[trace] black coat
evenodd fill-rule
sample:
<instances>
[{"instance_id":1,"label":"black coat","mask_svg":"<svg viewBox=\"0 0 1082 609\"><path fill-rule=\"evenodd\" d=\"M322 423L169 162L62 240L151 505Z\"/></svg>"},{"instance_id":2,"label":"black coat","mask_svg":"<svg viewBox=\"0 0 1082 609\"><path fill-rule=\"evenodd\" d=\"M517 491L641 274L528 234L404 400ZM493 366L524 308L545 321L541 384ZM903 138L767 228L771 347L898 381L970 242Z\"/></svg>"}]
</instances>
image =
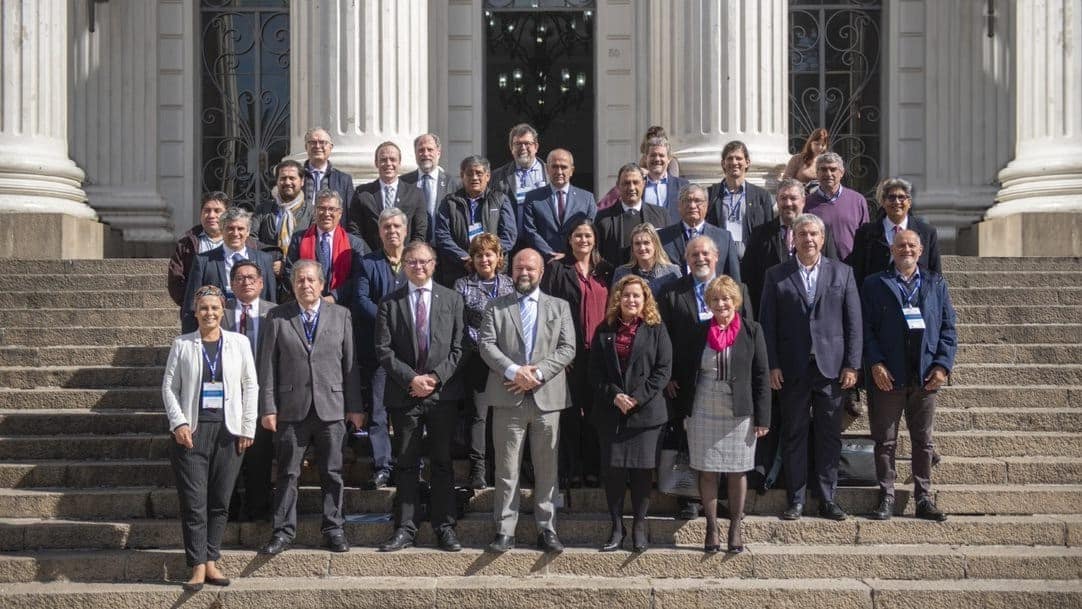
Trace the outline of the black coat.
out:
<instances>
[{"instance_id":1,"label":"black coat","mask_svg":"<svg viewBox=\"0 0 1082 609\"><path fill-rule=\"evenodd\" d=\"M885 212L880 211L872 221L861 226L855 234L853 250L846 262L853 267L855 282L860 289L865 278L875 273L891 269L890 245L887 240L883 223ZM936 230L924 220L910 213L906 227L918 234L923 245L923 251L918 261L920 267L938 274L942 273L941 262Z\"/></svg>"},{"instance_id":2,"label":"black coat","mask_svg":"<svg viewBox=\"0 0 1082 609\"><path fill-rule=\"evenodd\" d=\"M380 239L378 219L384 208L382 182L378 179L357 187L349 205L348 220L343 224L349 232L361 236L371 251L378 251L383 247ZM408 242L417 240L426 241L428 230L428 215L422 192L415 186L399 178L395 192L395 206L401 209L408 219Z\"/></svg>"},{"instance_id":3,"label":"black coat","mask_svg":"<svg viewBox=\"0 0 1082 609\"><path fill-rule=\"evenodd\" d=\"M769 427L771 420L771 402L772 396L769 381L769 367L765 341L761 326L755 322L741 318L741 329L732 347L730 355L730 366L733 392L732 403L734 415L738 417L752 416L756 427ZM693 404L701 366L697 363L694 368L683 375L688 386L681 385L681 392L687 394L687 403L689 407ZM694 352L700 362L704 349L708 349L704 332L701 347ZM687 415L691 413L689 408Z\"/></svg>"},{"instance_id":4,"label":"black coat","mask_svg":"<svg viewBox=\"0 0 1082 609\"><path fill-rule=\"evenodd\" d=\"M641 204L640 213L636 218L624 213L622 204L618 201L616 204L598 212L594 222L597 235L597 248L602 258L615 267L628 263L630 259L631 231L640 224L648 222L659 230L670 224L669 212L665 208L645 203Z\"/></svg>"},{"instance_id":5,"label":"black coat","mask_svg":"<svg viewBox=\"0 0 1082 609\"><path fill-rule=\"evenodd\" d=\"M740 262L742 280L748 287L753 303L760 303L766 271L773 266L787 261L790 257L783 236L780 217L754 228L750 238L745 241L746 247L744 256ZM831 231L826 231L822 255L838 261L837 249Z\"/></svg>"},{"instance_id":6,"label":"black coat","mask_svg":"<svg viewBox=\"0 0 1082 609\"><path fill-rule=\"evenodd\" d=\"M596 386L596 401L592 412L594 424L604 436L614 435L621 429L657 427L669 420L663 391L669 380L672 369L672 345L664 324L648 325L644 323L638 328L626 366L622 371L616 351L615 338L619 322L612 324L603 321L594 337L590 352L589 377ZM637 401L637 406L624 415L614 404L614 399L618 393L625 393Z\"/></svg>"}]
</instances>

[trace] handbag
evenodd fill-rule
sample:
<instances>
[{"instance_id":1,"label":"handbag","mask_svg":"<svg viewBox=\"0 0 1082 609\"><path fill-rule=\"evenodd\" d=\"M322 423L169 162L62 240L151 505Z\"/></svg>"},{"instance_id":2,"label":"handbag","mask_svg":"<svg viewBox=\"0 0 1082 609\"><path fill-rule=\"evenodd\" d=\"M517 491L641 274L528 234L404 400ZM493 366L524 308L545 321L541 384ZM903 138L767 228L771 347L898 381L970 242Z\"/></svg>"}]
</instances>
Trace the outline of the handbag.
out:
<instances>
[{"instance_id":1,"label":"handbag","mask_svg":"<svg viewBox=\"0 0 1082 609\"><path fill-rule=\"evenodd\" d=\"M690 467L687 449L675 449L663 448L660 452L658 463L658 490L663 493L671 495L696 499L700 498L698 487L698 473Z\"/></svg>"},{"instance_id":2,"label":"handbag","mask_svg":"<svg viewBox=\"0 0 1082 609\"><path fill-rule=\"evenodd\" d=\"M874 453L875 442L869 437L843 437L838 468L838 486L878 486L878 478L876 472Z\"/></svg>"}]
</instances>

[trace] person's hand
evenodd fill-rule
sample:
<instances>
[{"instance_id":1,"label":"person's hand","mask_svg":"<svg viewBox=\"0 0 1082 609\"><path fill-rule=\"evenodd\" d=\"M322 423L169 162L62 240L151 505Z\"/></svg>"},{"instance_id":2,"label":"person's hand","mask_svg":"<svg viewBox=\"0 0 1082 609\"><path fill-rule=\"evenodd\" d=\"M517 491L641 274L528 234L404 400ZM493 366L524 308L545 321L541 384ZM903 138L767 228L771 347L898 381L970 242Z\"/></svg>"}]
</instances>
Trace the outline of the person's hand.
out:
<instances>
[{"instance_id":1,"label":"person's hand","mask_svg":"<svg viewBox=\"0 0 1082 609\"><path fill-rule=\"evenodd\" d=\"M929 392L936 391L946 382L947 372L942 366L934 365L925 379L924 389Z\"/></svg>"},{"instance_id":2,"label":"person's hand","mask_svg":"<svg viewBox=\"0 0 1082 609\"><path fill-rule=\"evenodd\" d=\"M894 390L893 383L894 379L887 368L884 363L876 363L871 369L874 384L880 391L887 392Z\"/></svg>"},{"instance_id":3,"label":"person's hand","mask_svg":"<svg viewBox=\"0 0 1082 609\"><path fill-rule=\"evenodd\" d=\"M857 371L851 368L843 368L840 377L840 386L842 390L847 390L855 386L857 381Z\"/></svg>"},{"instance_id":4,"label":"person's hand","mask_svg":"<svg viewBox=\"0 0 1082 609\"><path fill-rule=\"evenodd\" d=\"M771 389L776 390L780 390L784 382L783 375L781 369L776 368L770 370L770 383Z\"/></svg>"},{"instance_id":5,"label":"person's hand","mask_svg":"<svg viewBox=\"0 0 1082 609\"><path fill-rule=\"evenodd\" d=\"M337 302L336 301L333 295L328 294L322 297L322 300L327 303L331 304L335 304Z\"/></svg>"},{"instance_id":6,"label":"person's hand","mask_svg":"<svg viewBox=\"0 0 1082 609\"><path fill-rule=\"evenodd\" d=\"M277 418L276 414L267 414L262 417L261 422L262 427L267 430L272 432L276 432L277 424Z\"/></svg>"},{"instance_id":7,"label":"person's hand","mask_svg":"<svg viewBox=\"0 0 1082 609\"><path fill-rule=\"evenodd\" d=\"M529 391L538 387L541 383L537 380L536 375L537 367L532 365L522 365L517 371L513 382L525 391Z\"/></svg>"},{"instance_id":8,"label":"person's hand","mask_svg":"<svg viewBox=\"0 0 1082 609\"><path fill-rule=\"evenodd\" d=\"M283 263L279 260L280 261L274 261L272 265L272 269L275 276L279 278L282 276Z\"/></svg>"},{"instance_id":9,"label":"person's hand","mask_svg":"<svg viewBox=\"0 0 1082 609\"><path fill-rule=\"evenodd\" d=\"M754 430L756 438L761 438L769 433L769 427L755 426Z\"/></svg>"},{"instance_id":10,"label":"person's hand","mask_svg":"<svg viewBox=\"0 0 1082 609\"><path fill-rule=\"evenodd\" d=\"M626 414L637 405L637 401L629 395L622 393L620 393L615 396L613 403L623 414Z\"/></svg>"},{"instance_id":11,"label":"person's hand","mask_svg":"<svg viewBox=\"0 0 1082 609\"><path fill-rule=\"evenodd\" d=\"M679 389L679 383L674 380L670 380L665 389L665 393L668 398L673 399L677 396Z\"/></svg>"},{"instance_id":12,"label":"person's hand","mask_svg":"<svg viewBox=\"0 0 1082 609\"><path fill-rule=\"evenodd\" d=\"M193 438L190 426L185 424L176 428L173 432L174 438L177 444L189 449L193 448Z\"/></svg>"},{"instance_id":13,"label":"person's hand","mask_svg":"<svg viewBox=\"0 0 1082 609\"><path fill-rule=\"evenodd\" d=\"M561 252L559 253L553 253L551 259L554 260L560 260L564 258L566 254Z\"/></svg>"},{"instance_id":14,"label":"person's hand","mask_svg":"<svg viewBox=\"0 0 1082 609\"><path fill-rule=\"evenodd\" d=\"M431 375L416 375L411 381L409 387L409 392L412 397L424 399L433 393L436 387L436 383L434 379Z\"/></svg>"},{"instance_id":15,"label":"person's hand","mask_svg":"<svg viewBox=\"0 0 1082 609\"><path fill-rule=\"evenodd\" d=\"M355 429L359 430L363 428L366 421L366 417L365 413L349 412L347 414L347 418L353 425Z\"/></svg>"},{"instance_id":16,"label":"person's hand","mask_svg":"<svg viewBox=\"0 0 1082 609\"><path fill-rule=\"evenodd\" d=\"M236 438L236 449L238 454L241 455L252 445L254 441L253 438L241 437Z\"/></svg>"}]
</instances>

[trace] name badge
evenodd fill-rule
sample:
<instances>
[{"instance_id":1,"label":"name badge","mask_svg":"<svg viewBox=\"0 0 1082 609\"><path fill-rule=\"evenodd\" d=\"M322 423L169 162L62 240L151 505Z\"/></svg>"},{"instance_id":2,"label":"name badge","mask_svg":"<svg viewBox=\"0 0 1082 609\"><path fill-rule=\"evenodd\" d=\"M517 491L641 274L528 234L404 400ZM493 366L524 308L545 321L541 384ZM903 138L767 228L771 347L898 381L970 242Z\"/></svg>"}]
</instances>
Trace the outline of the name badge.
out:
<instances>
[{"instance_id":1,"label":"name badge","mask_svg":"<svg viewBox=\"0 0 1082 609\"><path fill-rule=\"evenodd\" d=\"M711 311L700 311L698 316L700 321L708 321L713 319L715 317Z\"/></svg>"},{"instance_id":2,"label":"name badge","mask_svg":"<svg viewBox=\"0 0 1082 609\"><path fill-rule=\"evenodd\" d=\"M902 310L908 329L913 330L921 330L925 329L925 324L920 311L919 307L911 306L905 306Z\"/></svg>"},{"instance_id":3,"label":"name badge","mask_svg":"<svg viewBox=\"0 0 1082 609\"><path fill-rule=\"evenodd\" d=\"M472 242L472 240L483 232L483 228L482 223L478 222L469 224L468 229L468 240Z\"/></svg>"},{"instance_id":4,"label":"name badge","mask_svg":"<svg viewBox=\"0 0 1082 609\"><path fill-rule=\"evenodd\" d=\"M221 382L203 382L202 397L203 401L202 408L207 409L222 409L224 405L224 384Z\"/></svg>"}]
</instances>

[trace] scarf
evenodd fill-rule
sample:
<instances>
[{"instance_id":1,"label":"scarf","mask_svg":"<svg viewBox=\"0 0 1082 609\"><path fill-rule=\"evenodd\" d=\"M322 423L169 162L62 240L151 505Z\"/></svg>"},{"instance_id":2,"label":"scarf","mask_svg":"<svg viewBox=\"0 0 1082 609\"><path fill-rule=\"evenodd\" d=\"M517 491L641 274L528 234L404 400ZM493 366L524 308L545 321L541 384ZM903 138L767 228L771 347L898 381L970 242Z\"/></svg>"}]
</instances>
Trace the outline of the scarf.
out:
<instances>
[{"instance_id":1,"label":"scarf","mask_svg":"<svg viewBox=\"0 0 1082 609\"><path fill-rule=\"evenodd\" d=\"M287 256L290 240L292 235L295 230L296 215L304 204L304 195L302 190L296 198L291 201L281 201L276 186L273 195L278 207L278 214L281 219L277 236L278 246L281 251L283 256Z\"/></svg>"},{"instance_id":2,"label":"scarf","mask_svg":"<svg viewBox=\"0 0 1082 609\"><path fill-rule=\"evenodd\" d=\"M734 343L741 328L741 321L740 317L737 313L727 327L721 328L716 319L712 321L709 328L707 337L709 346L714 350L720 352L729 347Z\"/></svg>"},{"instance_id":3,"label":"scarf","mask_svg":"<svg viewBox=\"0 0 1082 609\"><path fill-rule=\"evenodd\" d=\"M324 269L330 276L329 289L335 289L349 281L351 272L352 256L348 235L340 225L335 227L333 234L333 248L331 252L331 269ZM316 249L318 245L318 228L313 224L306 231L300 240L299 249L300 259L318 260Z\"/></svg>"}]
</instances>

